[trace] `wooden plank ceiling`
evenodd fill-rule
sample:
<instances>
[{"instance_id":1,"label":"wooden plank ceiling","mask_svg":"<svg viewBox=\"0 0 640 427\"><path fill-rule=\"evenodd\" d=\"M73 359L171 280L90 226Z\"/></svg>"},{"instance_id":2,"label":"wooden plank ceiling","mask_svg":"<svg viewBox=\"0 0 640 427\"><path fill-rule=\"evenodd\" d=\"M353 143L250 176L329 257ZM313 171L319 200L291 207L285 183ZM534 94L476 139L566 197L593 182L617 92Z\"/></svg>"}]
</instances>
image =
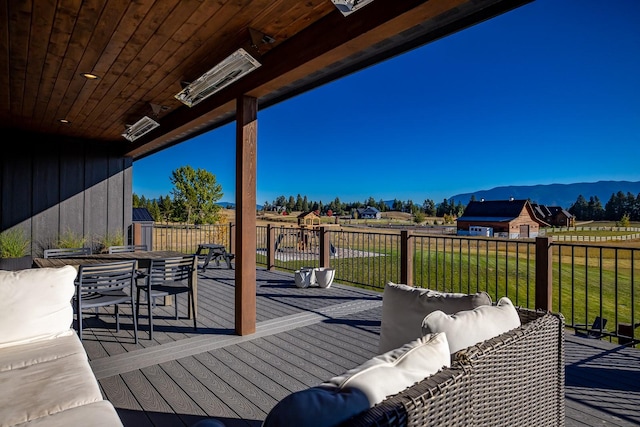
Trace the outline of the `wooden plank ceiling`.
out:
<instances>
[{"instance_id":1,"label":"wooden plank ceiling","mask_svg":"<svg viewBox=\"0 0 640 427\"><path fill-rule=\"evenodd\" d=\"M0 0L0 68L0 128L17 132L32 132L71 140L98 141L123 147L122 153L137 159L235 120L235 99L244 94L256 97L260 108L268 106L526 3L531 0L376 0L345 17L330 0L221 0L217 1L197 0ZM181 82L191 82L240 47L247 49L261 64L258 69L191 108L173 97L182 89ZM126 142L122 136L128 124L134 123L145 115L161 123L159 127L133 142ZM94 73L99 79L87 80L81 73Z\"/></svg>"}]
</instances>

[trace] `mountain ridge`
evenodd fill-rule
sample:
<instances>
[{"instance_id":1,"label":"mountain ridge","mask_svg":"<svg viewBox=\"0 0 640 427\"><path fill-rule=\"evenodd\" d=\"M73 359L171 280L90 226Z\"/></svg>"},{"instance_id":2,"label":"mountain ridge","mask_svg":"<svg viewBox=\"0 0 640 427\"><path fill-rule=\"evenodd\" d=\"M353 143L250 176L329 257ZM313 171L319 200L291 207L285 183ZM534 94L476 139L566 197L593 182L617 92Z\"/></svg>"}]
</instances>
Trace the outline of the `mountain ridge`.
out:
<instances>
[{"instance_id":1,"label":"mountain ridge","mask_svg":"<svg viewBox=\"0 0 640 427\"><path fill-rule=\"evenodd\" d=\"M526 186L500 186L485 190L479 190L474 192L457 194L448 198L447 201L467 205L473 195L476 200L507 200L512 197L519 200L530 200L534 203L550 206L559 206L566 209L570 208L581 194L587 201L592 197L598 197L603 207L604 207L611 197L621 190L624 194L631 193L636 197L640 192L640 181L622 181L604 180L595 182L585 182L566 184L541 184ZM217 202L221 207L235 209L235 202ZM390 208L393 204L394 200L384 201ZM262 209L262 205L257 205L258 210ZM442 202L434 201L437 205Z\"/></svg>"},{"instance_id":2,"label":"mountain ridge","mask_svg":"<svg viewBox=\"0 0 640 427\"><path fill-rule=\"evenodd\" d=\"M640 192L640 181L599 181L595 182L586 182L567 184L542 184L527 186L501 186L486 190L479 190L474 192L457 194L447 199L450 203L452 199L456 205L459 201L464 205L468 204L472 195L478 200L506 200L512 197L519 200L528 199L535 203L551 206L560 206L566 209L570 208L581 194L587 201L592 197L598 197L603 207L613 195L622 190L623 194L631 193L636 197Z\"/></svg>"}]
</instances>

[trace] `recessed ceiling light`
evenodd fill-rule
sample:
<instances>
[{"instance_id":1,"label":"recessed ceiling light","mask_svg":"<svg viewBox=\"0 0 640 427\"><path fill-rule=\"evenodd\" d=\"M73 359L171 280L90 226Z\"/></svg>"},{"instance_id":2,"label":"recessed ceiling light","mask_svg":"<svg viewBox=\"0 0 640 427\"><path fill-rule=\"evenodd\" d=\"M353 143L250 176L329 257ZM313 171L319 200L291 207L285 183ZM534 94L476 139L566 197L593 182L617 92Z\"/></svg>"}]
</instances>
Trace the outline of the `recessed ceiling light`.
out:
<instances>
[{"instance_id":1,"label":"recessed ceiling light","mask_svg":"<svg viewBox=\"0 0 640 427\"><path fill-rule=\"evenodd\" d=\"M92 80L99 79L99 76L96 75L91 73L81 73L82 76L89 80Z\"/></svg>"},{"instance_id":2,"label":"recessed ceiling light","mask_svg":"<svg viewBox=\"0 0 640 427\"><path fill-rule=\"evenodd\" d=\"M70 121L66 119L59 119L59 122L63 124L70 124Z\"/></svg>"}]
</instances>

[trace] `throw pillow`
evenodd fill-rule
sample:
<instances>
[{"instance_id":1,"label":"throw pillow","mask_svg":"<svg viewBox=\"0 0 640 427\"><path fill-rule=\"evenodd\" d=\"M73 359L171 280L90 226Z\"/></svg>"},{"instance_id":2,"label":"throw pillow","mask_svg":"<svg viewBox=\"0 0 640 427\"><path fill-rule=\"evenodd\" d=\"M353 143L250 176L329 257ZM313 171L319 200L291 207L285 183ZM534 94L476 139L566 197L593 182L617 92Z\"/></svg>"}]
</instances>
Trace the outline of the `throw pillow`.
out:
<instances>
[{"instance_id":1,"label":"throw pillow","mask_svg":"<svg viewBox=\"0 0 640 427\"><path fill-rule=\"evenodd\" d=\"M361 365L323 383L319 386L293 393L281 400L269 413L263 423L263 427L286 427L290 426L323 427L337 425L381 402L388 397L398 393L429 376L450 365L449 348L445 334L432 334L417 339L401 347L371 359Z\"/></svg>"},{"instance_id":2,"label":"throw pillow","mask_svg":"<svg viewBox=\"0 0 640 427\"><path fill-rule=\"evenodd\" d=\"M491 298L485 291L473 294L453 293L438 292L433 290L388 282L385 287L383 294L383 303L379 350L380 354L399 347L417 338L422 335L421 325L425 316L431 312L439 310L450 315L459 311L468 310L484 305L491 305Z\"/></svg>"},{"instance_id":3,"label":"throw pillow","mask_svg":"<svg viewBox=\"0 0 640 427\"><path fill-rule=\"evenodd\" d=\"M78 272L72 265L59 268L38 268L16 271L0 271L0 348L53 337L70 333L73 317L73 311L71 300L75 291L74 281Z\"/></svg>"},{"instance_id":4,"label":"throw pillow","mask_svg":"<svg viewBox=\"0 0 640 427\"><path fill-rule=\"evenodd\" d=\"M289 427L293 426L316 427L322 427L335 426L369 408L367 397L363 393L355 389L337 390L316 386L290 394L278 402L268 414L261 427Z\"/></svg>"},{"instance_id":5,"label":"throw pillow","mask_svg":"<svg viewBox=\"0 0 640 427\"><path fill-rule=\"evenodd\" d=\"M508 297L502 297L495 306L483 306L470 310L459 312L453 315L449 315L440 311L435 311L424 318L422 325L422 334L429 334L441 332L446 333L451 354L519 327L521 323L517 311Z\"/></svg>"}]
</instances>

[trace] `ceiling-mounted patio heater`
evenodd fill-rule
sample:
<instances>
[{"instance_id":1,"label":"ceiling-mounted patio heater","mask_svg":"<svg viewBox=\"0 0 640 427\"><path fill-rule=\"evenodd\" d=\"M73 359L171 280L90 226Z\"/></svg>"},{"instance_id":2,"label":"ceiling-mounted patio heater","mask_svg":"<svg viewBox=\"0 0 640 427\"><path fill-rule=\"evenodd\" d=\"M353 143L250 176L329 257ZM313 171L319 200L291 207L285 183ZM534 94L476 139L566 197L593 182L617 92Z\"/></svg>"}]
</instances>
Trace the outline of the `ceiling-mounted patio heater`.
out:
<instances>
[{"instance_id":1,"label":"ceiling-mounted patio heater","mask_svg":"<svg viewBox=\"0 0 640 427\"><path fill-rule=\"evenodd\" d=\"M126 140L133 141L144 135L159 126L160 124L147 116L145 116L133 125L128 125L126 131L122 135Z\"/></svg>"},{"instance_id":2,"label":"ceiling-mounted patio heater","mask_svg":"<svg viewBox=\"0 0 640 427\"><path fill-rule=\"evenodd\" d=\"M220 90L258 68L261 64L244 49L240 48L204 74L194 81L188 84L182 91L174 96L186 105L192 107Z\"/></svg>"},{"instance_id":3,"label":"ceiling-mounted patio heater","mask_svg":"<svg viewBox=\"0 0 640 427\"><path fill-rule=\"evenodd\" d=\"M332 2L344 16L346 16L360 9L373 1L374 0L332 0Z\"/></svg>"}]
</instances>

